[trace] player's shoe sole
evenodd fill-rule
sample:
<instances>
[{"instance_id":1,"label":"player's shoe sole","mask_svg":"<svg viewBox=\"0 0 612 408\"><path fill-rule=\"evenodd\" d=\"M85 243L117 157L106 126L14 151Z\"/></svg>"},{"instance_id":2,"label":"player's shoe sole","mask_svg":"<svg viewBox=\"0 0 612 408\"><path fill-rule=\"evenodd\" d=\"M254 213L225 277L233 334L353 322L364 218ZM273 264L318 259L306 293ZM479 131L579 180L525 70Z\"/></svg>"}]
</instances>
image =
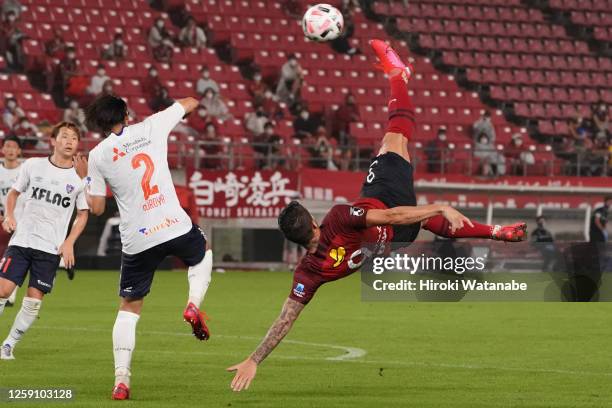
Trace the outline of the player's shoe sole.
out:
<instances>
[{"instance_id":1,"label":"player's shoe sole","mask_svg":"<svg viewBox=\"0 0 612 408\"><path fill-rule=\"evenodd\" d=\"M0 352L0 360L14 360L15 358L12 351L13 351L11 346L7 344L6 344L1 347Z\"/></svg>"},{"instance_id":2,"label":"player's shoe sole","mask_svg":"<svg viewBox=\"0 0 612 408\"><path fill-rule=\"evenodd\" d=\"M128 400L130 396L130 392L128 387L124 384L120 383L114 387L112 393L112 399L115 400Z\"/></svg>"},{"instance_id":3,"label":"player's shoe sole","mask_svg":"<svg viewBox=\"0 0 612 408\"><path fill-rule=\"evenodd\" d=\"M504 226L496 226L493 232L493 239L508 242L516 242L523 241L526 236L527 225L523 222L513 224Z\"/></svg>"},{"instance_id":4,"label":"player's shoe sole","mask_svg":"<svg viewBox=\"0 0 612 408\"><path fill-rule=\"evenodd\" d=\"M190 302L184 311L183 316L185 321L189 323L192 327L193 333L196 338L200 340L208 340L210 336L209 330L205 322L208 319L206 315L197 308L194 304Z\"/></svg>"},{"instance_id":5,"label":"player's shoe sole","mask_svg":"<svg viewBox=\"0 0 612 408\"><path fill-rule=\"evenodd\" d=\"M405 64L394 49L387 43L381 40L375 39L369 41L381 64L376 66L390 76L401 74L403 79L407 82L414 74L414 67L410 64Z\"/></svg>"}]
</instances>

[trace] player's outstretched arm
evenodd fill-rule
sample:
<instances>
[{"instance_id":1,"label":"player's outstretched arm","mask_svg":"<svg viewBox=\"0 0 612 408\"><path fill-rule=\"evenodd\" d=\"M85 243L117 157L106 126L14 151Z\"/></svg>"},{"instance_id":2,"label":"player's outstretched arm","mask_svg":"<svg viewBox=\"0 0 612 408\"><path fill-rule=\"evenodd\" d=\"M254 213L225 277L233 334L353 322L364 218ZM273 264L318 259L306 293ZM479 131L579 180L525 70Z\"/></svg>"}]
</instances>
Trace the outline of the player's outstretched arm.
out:
<instances>
[{"instance_id":1,"label":"player's outstretched arm","mask_svg":"<svg viewBox=\"0 0 612 408\"><path fill-rule=\"evenodd\" d=\"M198 100L192 97L188 97L186 98L180 99L175 102L177 102L183 106L186 115L190 113L195 110L198 106L199 104Z\"/></svg>"},{"instance_id":2,"label":"player's outstretched arm","mask_svg":"<svg viewBox=\"0 0 612 408\"><path fill-rule=\"evenodd\" d=\"M88 207L93 215L99 216L103 214L105 210L106 196L101 196L91 195L87 188L85 188L85 195ZM88 176L89 169L88 157L80 153L79 153L73 158L73 164L78 175L82 179Z\"/></svg>"},{"instance_id":3,"label":"player's outstretched arm","mask_svg":"<svg viewBox=\"0 0 612 408\"><path fill-rule=\"evenodd\" d=\"M59 254L64 260L65 264L68 269L72 268L75 264L74 248L74 244L85 228L88 218L88 210L78 210L77 214L69 235L62 244L59 249Z\"/></svg>"},{"instance_id":4,"label":"player's outstretched arm","mask_svg":"<svg viewBox=\"0 0 612 408\"><path fill-rule=\"evenodd\" d=\"M401 206L388 209L373 209L368 211L366 215L366 223L368 227L372 226L387 225L408 225L424 221L435 216L440 215L447 219L450 225L450 229L452 233L462 228L466 224L473 227L472 222L465 216L451 206L438 204L430 204L432 205L412 206Z\"/></svg>"},{"instance_id":5,"label":"player's outstretched arm","mask_svg":"<svg viewBox=\"0 0 612 408\"><path fill-rule=\"evenodd\" d=\"M273 324L263 340L254 352L244 361L228 368L227 371L231 372L235 371L236 373L231 383L232 390L239 391L250 388L249 386L256 374L257 366L274 350L289 331L305 305L289 298L288 297L284 304L280 315Z\"/></svg>"},{"instance_id":6,"label":"player's outstretched arm","mask_svg":"<svg viewBox=\"0 0 612 408\"><path fill-rule=\"evenodd\" d=\"M14 216L14 212L16 205L17 199L21 193L15 189L11 189L8 194L7 198L4 221L2 222L2 226L5 232L10 233L14 232L16 228L16 221Z\"/></svg>"}]
</instances>

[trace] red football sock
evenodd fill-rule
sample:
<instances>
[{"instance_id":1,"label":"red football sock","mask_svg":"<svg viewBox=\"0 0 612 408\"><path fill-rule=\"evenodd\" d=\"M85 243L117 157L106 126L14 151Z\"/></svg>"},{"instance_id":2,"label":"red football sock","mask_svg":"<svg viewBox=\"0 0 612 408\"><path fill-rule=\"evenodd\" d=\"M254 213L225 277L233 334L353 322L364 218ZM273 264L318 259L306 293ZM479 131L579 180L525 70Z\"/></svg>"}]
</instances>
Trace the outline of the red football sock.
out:
<instances>
[{"instance_id":1,"label":"red football sock","mask_svg":"<svg viewBox=\"0 0 612 408\"><path fill-rule=\"evenodd\" d=\"M415 124L414 113L414 106L408 92L408 87L401 75L396 75L390 78L390 83L391 93L390 100L388 104L388 110L389 116L387 132L402 134L405 138L410 139L414 131Z\"/></svg>"},{"instance_id":2,"label":"red football sock","mask_svg":"<svg viewBox=\"0 0 612 408\"><path fill-rule=\"evenodd\" d=\"M474 228L465 223L461 229L457 230L451 235L450 224L441 214L428 219L423 228L439 236L450 238L492 238L492 234L494 226L479 223L472 221Z\"/></svg>"}]
</instances>

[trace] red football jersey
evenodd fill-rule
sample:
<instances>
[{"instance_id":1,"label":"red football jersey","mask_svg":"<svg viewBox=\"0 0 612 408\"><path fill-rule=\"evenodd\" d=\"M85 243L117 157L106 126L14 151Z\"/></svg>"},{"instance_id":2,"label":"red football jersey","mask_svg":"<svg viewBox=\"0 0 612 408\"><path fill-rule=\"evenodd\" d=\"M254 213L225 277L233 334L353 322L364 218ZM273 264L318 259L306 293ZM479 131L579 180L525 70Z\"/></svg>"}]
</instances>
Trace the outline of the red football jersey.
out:
<instances>
[{"instance_id":1,"label":"red football jersey","mask_svg":"<svg viewBox=\"0 0 612 408\"><path fill-rule=\"evenodd\" d=\"M380 201L372 198L362 198L350 205L344 204L334 206L325 217L320 225L321 233L317 249L314 253L307 253L300 261L295 271L290 298L306 305L311 300L319 286L327 282L336 280L356 272L364 262L369 252L383 250L393 237L393 229L389 226L366 227L366 214L369 209L384 209L388 208Z\"/></svg>"}]
</instances>

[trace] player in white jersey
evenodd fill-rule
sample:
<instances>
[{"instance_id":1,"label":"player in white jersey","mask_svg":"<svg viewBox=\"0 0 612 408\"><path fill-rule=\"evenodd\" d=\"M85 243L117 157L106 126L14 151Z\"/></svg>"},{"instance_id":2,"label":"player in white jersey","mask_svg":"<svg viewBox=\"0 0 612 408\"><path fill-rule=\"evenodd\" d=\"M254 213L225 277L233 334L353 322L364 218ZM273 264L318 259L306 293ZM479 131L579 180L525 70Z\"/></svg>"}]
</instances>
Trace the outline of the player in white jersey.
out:
<instances>
[{"instance_id":1,"label":"player in white jersey","mask_svg":"<svg viewBox=\"0 0 612 408\"><path fill-rule=\"evenodd\" d=\"M30 275L27 292L7 338L3 342L0 351L0 359L14 359L13 350L22 337L37 318L44 295L51 292L61 256L68 267L74 266L74 244L84 229L88 218L88 210L82 178L87 174L78 175L72 162L78 147L80 136L79 130L73 123L63 122L53 128L52 136L53 154L48 157L27 159L22 165L20 172L7 197L6 212L2 225L5 231L12 234L8 247L0 263L0 315L8 297L17 285L21 286L29 270ZM17 221L15 215L16 201L22 194L25 200L22 216ZM77 215L69 235L66 236L75 207L77 208Z\"/></svg>"},{"instance_id":2,"label":"player in white jersey","mask_svg":"<svg viewBox=\"0 0 612 408\"><path fill-rule=\"evenodd\" d=\"M17 136L9 135L4 139L2 147L3 161L2 166L0 166L0 211L1 209L0 222L4 217L7 197L11 187L17 179L21 163L20 161L22 142ZM5 231L0 229L0 250L3 254L8 244L10 237ZM19 219L23 206L23 197L19 197L15 211L15 218ZM15 303L18 287L15 288L7 300L6 307L11 306Z\"/></svg>"},{"instance_id":3,"label":"player in white jersey","mask_svg":"<svg viewBox=\"0 0 612 408\"><path fill-rule=\"evenodd\" d=\"M212 266L212 251L207 250L206 236L192 221L180 205L174 186L167 159L169 134L184 116L198 107L198 101L193 98L180 99L168 108L151 116L139 123L128 125L128 111L126 103L120 98L110 95L105 95L97 98L86 110L88 127L102 132L107 137L90 152L88 161L84 158L77 158L77 167L88 167L89 187L85 189L92 214L101 215L105 208L106 184L110 186L120 212L120 230L122 242L122 261L119 292L121 303L113 330L113 340L115 367L115 382L112 399L129 399L129 381L131 373L131 358L135 345L135 332L145 296L149 293L155 271L166 256L173 255L179 258L188 266L189 295L183 317L192 327L194 335L201 340L208 340L209 332L205 322L206 317L199 309L210 282Z\"/></svg>"}]
</instances>

